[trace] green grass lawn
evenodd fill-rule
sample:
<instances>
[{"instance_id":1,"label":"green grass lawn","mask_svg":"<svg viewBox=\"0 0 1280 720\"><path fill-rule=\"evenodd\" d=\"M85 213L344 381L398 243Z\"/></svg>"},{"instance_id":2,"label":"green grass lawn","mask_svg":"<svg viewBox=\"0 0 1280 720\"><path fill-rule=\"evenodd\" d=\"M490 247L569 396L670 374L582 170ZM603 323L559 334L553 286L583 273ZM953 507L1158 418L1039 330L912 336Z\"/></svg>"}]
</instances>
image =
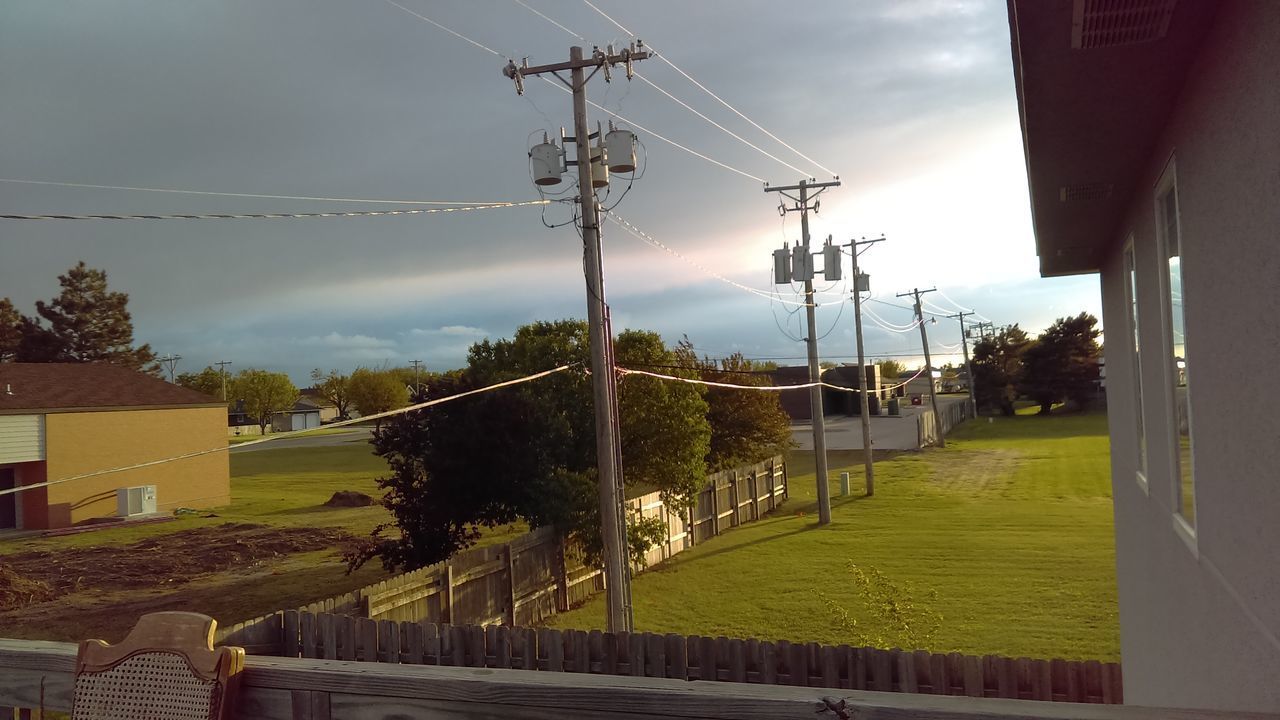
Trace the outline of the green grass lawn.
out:
<instances>
[{"instance_id":1,"label":"green grass lawn","mask_svg":"<svg viewBox=\"0 0 1280 720\"><path fill-rule=\"evenodd\" d=\"M861 456L858 451L829 453L831 486L837 494L839 471L850 470L856 488L854 497L833 498L833 523L817 527L812 453L793 452L789 463L791 499L778 514L715 538L634 579L635 626L644 631L831 643L850 642L819 594L835 599L864 625L876 622L846 569L849 561L878 570L894 582L914 588L917 600L928 590L937 594L927 605L944 619L925 650L1049 658L1118 660L1119 650L1108 441L1103 414L1001 417L965 423L949 437L947 447L877 459L875 497L861 497ZM603 597L598 596L579 609L551 620L559 628L597 628L603 623Z\"/></svg>"}]
</instances>

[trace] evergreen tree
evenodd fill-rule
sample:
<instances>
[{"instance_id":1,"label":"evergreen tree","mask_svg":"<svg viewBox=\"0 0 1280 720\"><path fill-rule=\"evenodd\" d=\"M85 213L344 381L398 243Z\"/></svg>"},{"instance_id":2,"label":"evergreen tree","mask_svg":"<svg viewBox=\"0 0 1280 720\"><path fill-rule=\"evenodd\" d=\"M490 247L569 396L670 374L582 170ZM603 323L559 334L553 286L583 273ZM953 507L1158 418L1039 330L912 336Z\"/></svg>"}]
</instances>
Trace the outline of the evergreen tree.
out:
<instances>
[{"instance_id":1,"label":"evergreen tree","mask_svg":"<svg viewBox=\"0 0 1280 720\"><path fill-rule=\"evenodd\" d=\"M1101 333L1097 328L1097 318L1084 312L1077 316L1058 319L1023 352L1023 366L1019 381L1019 389L1040 404L1040 414L1048 414L1056 402L1069 401L1076 407L1085 407L1096 390L1101 352L1097 339Z\"/></svg>"},{"instance_id":2,"label":"evergreen tree","mask_svg":"<svg viewBox=\"0 0 1280 720\"><path fill-rule=\"evenodd\" d=\"M134 346L132 318L127 309L128 294L108 290L106 271L87 267L83 260L58 278L63 290L49 302L37 301L36 308L39 318L22 318L22 338L17 351L18 360L32 362L105 362L122 365L158 375L160 368L149 345Z\"/></svg>"},{"instance_id":3,"label":"evergreen tree","mask_svg":"<svg viewBox=\"0 0 1280 720\"><path fill-rule=\"evenodd\" d=\"M23 318L13 305L10 298L0 298L0 362L10 362L16 358L22 337Z\"/></svg>"}]
</instances>

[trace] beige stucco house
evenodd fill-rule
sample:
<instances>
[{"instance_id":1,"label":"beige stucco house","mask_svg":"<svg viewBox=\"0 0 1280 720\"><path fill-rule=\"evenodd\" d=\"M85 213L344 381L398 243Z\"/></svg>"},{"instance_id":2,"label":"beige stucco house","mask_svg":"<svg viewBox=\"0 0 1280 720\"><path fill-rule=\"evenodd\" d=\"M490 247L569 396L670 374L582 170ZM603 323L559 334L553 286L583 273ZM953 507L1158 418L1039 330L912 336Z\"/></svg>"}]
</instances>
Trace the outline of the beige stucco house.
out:
<instances>
[{"instance_id":1,"label":"beige stucco house","mask_svg":"<svg viewBox=\"0 0 1280 720\"><path fill-rule=\"evenodd\" d=\"M1040 270L1046 276L1099 273L1103 305L1125 702L1131 704L1280 712L1280 427L1275 412L1280 383L1231 385L1225 378L1273 378L1280 344L1280 3L1267 0L1008 0L1013 58Z\"/></svg>"},{"instance_id":2,"label":"beige stucco house","mask_svg":"<svg viewBox=\"0 0 1280 720\"><path fill-rule=\"evenodd\" d=\"M0 494L0 530L60 528L120 515L170 512L177 507L208 508L230 503L229 465L226 451L206 453L171 462L59 482L69 478L212 449L226 449L226 405L207 396L119 366L103 364L0 363ZM32 489L4 493L32 485Z\"/></svg>"}]
</instances>

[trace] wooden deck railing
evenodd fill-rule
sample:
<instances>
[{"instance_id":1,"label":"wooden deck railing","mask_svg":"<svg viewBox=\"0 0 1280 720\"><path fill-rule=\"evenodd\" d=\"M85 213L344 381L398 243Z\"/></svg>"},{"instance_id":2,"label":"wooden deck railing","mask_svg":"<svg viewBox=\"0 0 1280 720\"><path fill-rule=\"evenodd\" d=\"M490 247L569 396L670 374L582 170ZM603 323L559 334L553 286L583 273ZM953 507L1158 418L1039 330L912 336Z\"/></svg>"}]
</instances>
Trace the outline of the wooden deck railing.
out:
<instances>
[{"instance_id":1,"label":"wooden deck railing","mask_svg":"<svg viewBox=\"0 0 1280 720\"><path fill-rule=\"evenodd\" d=\"M917 695L599 675L280 658L249 657L235 716L247 720L361 720L419 718L542 720L644 718L843 720L1138 720L1254 718L1280 720L1280 716L1116 706ZM71 710L75 651L74 644L0 639L0 707L34 708L64 712Z\"/></svg>"}]
</instances>

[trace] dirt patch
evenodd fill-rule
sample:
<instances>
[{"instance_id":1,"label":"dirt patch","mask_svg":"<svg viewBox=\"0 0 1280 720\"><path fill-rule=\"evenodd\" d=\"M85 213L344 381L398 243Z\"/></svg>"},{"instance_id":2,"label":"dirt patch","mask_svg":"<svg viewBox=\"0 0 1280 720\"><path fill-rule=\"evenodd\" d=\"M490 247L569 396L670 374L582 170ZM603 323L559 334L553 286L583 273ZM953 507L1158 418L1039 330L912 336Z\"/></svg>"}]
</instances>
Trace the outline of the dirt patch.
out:
<instances>
[{"instance_id":1,"label":"dirt patch","mask_svg":"<svg viewBox=\"0 0 1280 720\"><path fill-rule=\"evenodd\" d=\"M367 494L355 491L339 491L334 493L330 499L323 504L327 507L363 507L372 506L375 502L373 498Z\"/></svg>"},{"instance_id":2,"label":"dirt patch","mask_svg":"<svg viewBox=\"0 0 1280 720\"><path fill-rule=\"evenodd\" d=\"M233 570L251 571L267 563L291 554L332 548L344 551L355 539L351 534L337 528L278 528L249 524L227 523L217 527L201 528L163 535L122 546L77 548L57 551L20 553L5 557L4 561L17 575L50 588L54 597L86 590L99 591L124 590L176 586L208 574Z\"/></svg>"},{"instance_id":3,"label":"dirt patch","mask_svg":"<svg viewBox=\"0 0 1280 720\"><path fill-rule=\"evenodd\" d=\"M27 606L49 600L54 597L54 591L47 583L25 577L6 565L0 565L0 611L23 608Z\"/></svg>"}]
</instances>

